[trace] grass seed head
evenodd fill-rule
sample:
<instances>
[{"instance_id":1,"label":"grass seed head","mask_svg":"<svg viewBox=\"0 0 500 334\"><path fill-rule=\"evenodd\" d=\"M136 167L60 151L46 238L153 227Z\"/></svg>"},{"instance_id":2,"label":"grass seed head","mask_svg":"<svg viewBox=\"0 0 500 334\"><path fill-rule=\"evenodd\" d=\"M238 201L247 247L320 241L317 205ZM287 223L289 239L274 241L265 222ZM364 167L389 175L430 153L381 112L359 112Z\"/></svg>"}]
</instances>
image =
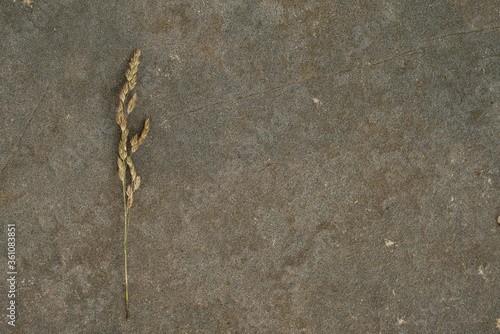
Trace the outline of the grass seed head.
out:
<instances>
[{"instance_id":1,"label":"grass seed head","mask_svg":"<svg viewBox=\"0 0 500 334\"><path fill-rule=\"evenodd\" d=\"M130 141L132 153L133 153L137 150L139 145L138 144L138 135L135 135Z\"/></svg>"},{"instance_id":2,"label":"grass seed head","mask_svg":"<svg viewBox=\"0 0 500 334\"><path fill-rule=\"evenodd\" d=\"M130 92L128 83L129 82L125 83L121 90L119 97L121 103L124 104L125 104L125 102L127 95L129 92L129 90Z\"/></svg>"},{"instance_id":3,"label":"grass seed head","mask_svg":"<svg viewBox=\"0 0 500 334\"><path fill-rule=\"evenodd\" d=\"M123 161L120 157L118 157L117 162L118 167L119 171L119 176L121 181L123 182L125 181L125 177L126 173Z\"/></svg>"},{"instance_id":4,"label":"grass seed head","mask_svg":"<svg viewBox=\"0 0 500 334\"><path fill-rule=\"evenodd\" d=\"M135 93L129 98L129 93L135 88L137 81L137 74L141 52L140 50L136 50L129 63L129 66L125 74L127 80L120 91L119 98L119 105L116 112L116 121L120 127L122 133L119 148L119 156L117 161L119 177L122 182L124 194L125 228L125 240L124 244L125 260L126 318L128 318L128 291L127 268L127 256L126 245L128 226L130 219L130 211L133 201L133 194L139 187L141 183L141 178L137 174L135 167L132 161L132 155L145 140L150 128L149 118L146 119L143 130L140 136L136 135L130 139L130 144L131 150L130 155L127 151L127 143L129 132L126 119L129 114L134 110L137 100L137 94ZM131 179L128 185L126 173L128 167Z\"/></svg>"},{"instance_id":5,"label":"grass seed head","mask_svg":"<svg viewBox=\"0 0 500 334\"><path fill-rule=\"evenodd\" d=\"M134 181L133 183L134 189L133 187L133 191L136 191L140 186L141 179L140 176L137 176Z\"/></svg>"},{"instance_id":6,"label":"grass seed head","mask_svg":"<svg viewBox=\"0 0 500 334\"><path fill-rule=\"evenodd\" d=\"M143 130L140 137L139 136L138 145L142 145L144 142L150 129L150 121L148 117L145 122Z\"/></svg>"},{"instance_id":7,"label":"grass seed head","mask_svg":"<svg viewBox=\"0 0 500 334\"><path fill-rule=\"evenodd\" d=\"M116 120L119 125L122 132L124 132L126 129L127 124L126 119L123 113L123 108L121 108L121 113L118 113L117 111L117 115ZM118 111L120 111L119 109Z\"/></svg>"},{"instance_id":8,"label":"grass seed head","mask_svg":"<svg viewBox=\"0 0 500 334\"><path fill-rule=\"evenodd\" d=\"M129 167L132 180L133 183L137 176L137 175L135 167L130 156L128 156L126 160L127 164Z\"/></svg>"},{"instance_id":9,"label":"grass seed head","mask_svg":"<svg viewBox=\"0 0 500 334\"><path fill-rule=\"evenodd\" d=\"M120 100L120 102L119 105L117 109L116 115L116 119L117 123L121 126L121 121L122 117L124 117L123 109L123 105Z\"/></svg>"},{"instance_id":10,"label":"grass seed head","mask_svg":"<svg viewBox=\"0 0 500 334\"><path fill-rule=\"evenodd\" d=\"M133 193L132 189L130 185L128 185L127 188L126 192L127 198L127 208L130 208L132 206L133 200Z\"/></svg>"},{"instance_id":11,"label":"grass seed head","mask_svg":"<svg viewBox=\"0 0 500 334\"><path fill-rule=\"evenodd\" d=\"M127 114L130 114L133 110L135 108L137 96L137 92L136 94L135 92L129 101L127 107Z\"/></svg>"},{"instance_id":12,"label":"grass seed head","mask_svg":"<svg viewBox=\"0 0 500 334\"><path fill-rule=\"evenodd\" d=\"M127 153L125 149L126 147L125 145L121 144L119 147L119 157L122 161L123 163L127 157Z\"/></svg>"},{"instance_id":13,"label":"grass seed head","mask_svg":"<svg viewBox=\"0 0 500 334\"><path fill-rule=\"evenodd\" d=\"M129 63L129 68L126 72L126 76L128 81L132 81L132 78L136 75L140 61L139 61L141 54L141 50L137 49L134 53L134 54Z\"/></svg>"}]
</instances>

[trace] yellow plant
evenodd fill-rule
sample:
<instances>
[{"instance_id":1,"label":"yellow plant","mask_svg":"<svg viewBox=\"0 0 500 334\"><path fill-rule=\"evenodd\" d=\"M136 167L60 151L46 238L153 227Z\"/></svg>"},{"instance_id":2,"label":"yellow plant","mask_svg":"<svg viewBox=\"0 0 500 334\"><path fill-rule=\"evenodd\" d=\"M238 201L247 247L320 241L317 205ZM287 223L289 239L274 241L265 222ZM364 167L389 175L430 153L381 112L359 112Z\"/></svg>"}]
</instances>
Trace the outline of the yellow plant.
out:
<instances>
[{"instance_id":1,"label":"yellow plant","mask_svg":"<svg viewBox=\"0 0 500 334\"><path fill-rule=\"evenodd\" d=\"M128 319L129 311L128 285L127 262L127 240L130 217L130 211L133 201L133 193L139 188L141 180L137 173L134 165L132 161L132 155L145 140L150 128L150 123L149 118L146 119L143 130L140 136L134 135L128 142L129 131L127 127L127 117L133 110L136 104L137 98L137 94L129 95L136 85L139 60L141 54L141 50L136 50L129 63L129 67L125 74L127 80L121 90L119 98L119 104L116 115L116 120L121 130L121 138L119 146L118 165L118 171L121 182L122 180L124 213L124 228L125 286L126 314L126 319ZM127 177L127 169L130 174L130 181ZM127 149L130 145L130 151Z\"/></svg>"}]
</instances>

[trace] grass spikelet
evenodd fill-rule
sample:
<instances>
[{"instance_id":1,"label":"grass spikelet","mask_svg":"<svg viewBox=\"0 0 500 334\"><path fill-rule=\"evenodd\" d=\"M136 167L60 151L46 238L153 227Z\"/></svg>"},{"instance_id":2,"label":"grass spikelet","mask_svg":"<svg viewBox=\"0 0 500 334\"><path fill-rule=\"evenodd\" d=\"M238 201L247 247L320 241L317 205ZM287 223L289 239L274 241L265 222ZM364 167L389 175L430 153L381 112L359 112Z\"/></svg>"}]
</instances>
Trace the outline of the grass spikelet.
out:
<instances>
[{"instance_id":1,"label":"grass spikelet","mask_svg":"<svg viewBox=\"0 0 500 334\"><path fill-rule=\"evenodd\" d=\"M137 95L135 92L132 97L129 101L127 107L127 113L130 114L133 110L135 108Z\"/></svg>"},{"instance_id":2,"label":"grass spikelet","mask_svg":"<svg viewBox=\"0 0 500 334\"><path fill-rule=\"evenodd\" d=\"M130 218L130 211L133 201L133 193L139 188L141 181L140 176L138 176L134 165L132 161L132 155L145 140L150 127L149 118L146 119L143 131L140 136L135 135L128 141L129 131L127 127L127 116L135 109L137 98L136 92L130 97L131 91L135 88L137 80L137 74L141 52L140 50L136 50L129 63L129 66L125 74L127 80L120 91L119 98L119 103L116 114L116 121L121 130L121 138L118 151L118 171L119 177L122 182L124 210L124 231L125 283L126 319L128 319L129 313L128 283L127 264L127 241ZM130 177L126 178L128 169ZM130 151L127 149L130 145Z\"/></svg>"}]
</instances>

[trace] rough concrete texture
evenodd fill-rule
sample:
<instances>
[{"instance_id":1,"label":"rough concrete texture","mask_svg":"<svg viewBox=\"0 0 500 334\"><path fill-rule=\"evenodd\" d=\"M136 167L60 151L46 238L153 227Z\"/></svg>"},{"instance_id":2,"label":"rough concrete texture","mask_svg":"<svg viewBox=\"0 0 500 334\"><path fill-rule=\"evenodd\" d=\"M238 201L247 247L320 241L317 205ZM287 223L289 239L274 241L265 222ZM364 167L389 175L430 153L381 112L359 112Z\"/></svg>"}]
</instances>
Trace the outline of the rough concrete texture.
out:
<instances>
[{"instance_id":1,"label":"rough concrete texture","mask_svg":"<svg viewBox=\"0 0 500 334\"><path fill-rule=\"evenodd\" d=\"M498 333L497 320L500 316L500 228L498 224L500 185L500 17L498 1L322 1L318 0L206 1L33 1L29 4L5 0L0 3L0 215L2 223L0 277L1 333ZM137 83L138 105L129 122L133 131L139 131L146 116L151 118L151 134L134 157L142 185L135 195L129 238L130 320L124 321L123 206L116 164L119 130L114 116L127 63L135 48L144 50ZM17 327L7 325L7 223L17 224Z\"/></svg>"}]
</instances>

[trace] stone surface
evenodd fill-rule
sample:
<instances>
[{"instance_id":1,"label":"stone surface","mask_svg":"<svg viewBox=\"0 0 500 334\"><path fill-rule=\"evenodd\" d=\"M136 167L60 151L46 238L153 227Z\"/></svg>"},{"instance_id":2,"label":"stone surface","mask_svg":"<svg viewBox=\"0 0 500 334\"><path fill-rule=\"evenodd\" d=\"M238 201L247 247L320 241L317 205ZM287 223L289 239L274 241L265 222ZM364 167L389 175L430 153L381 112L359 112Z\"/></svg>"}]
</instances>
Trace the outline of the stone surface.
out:
<instances>
[{"instance_id":1,"label":"stone surface","mask_svg":"<svg viewBox=\"0 0 500 334\"><path fill-rule=\"evenodd\" d=\"M17 224L17 324L14 329L3 320L1 332L24 333L496 333L500 313L500 231L498 226L500 181L499 153L500 110L500 15L497 1L278 1L45 1L37 0L30 3L3 1L0 5L0 217L4 227L0 241L2 259L1 312L7 315L7 224ZM137 132L146 116L151 118L151 134L134 159L142 184L135 196L129 239L130 320L124 321L123 237L121 187L116 168L119 131L114 113L128 60L136 47L144 50L137 83L138 104L128 123Z\"/></svg>"}]
</instances>

